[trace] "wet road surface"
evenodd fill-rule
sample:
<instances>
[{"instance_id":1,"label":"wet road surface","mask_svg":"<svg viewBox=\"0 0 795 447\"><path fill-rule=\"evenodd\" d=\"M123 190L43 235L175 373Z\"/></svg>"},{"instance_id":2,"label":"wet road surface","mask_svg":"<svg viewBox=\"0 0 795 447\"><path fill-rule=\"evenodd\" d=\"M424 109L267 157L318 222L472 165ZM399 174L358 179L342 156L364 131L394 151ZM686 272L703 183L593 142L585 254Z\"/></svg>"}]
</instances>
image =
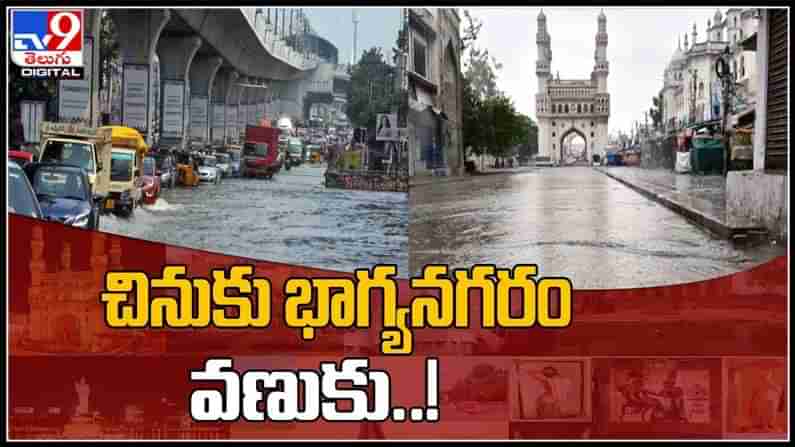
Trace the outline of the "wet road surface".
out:
<instances>
[{"instance_id":1,"label":"wet road surface","mask_svg":"<svg viewBox=\"0 0 795 447\"><path fill-rule=\"evenodd\" d=\"M540 275L571 277L575 288L586 289L643 287L690 282L716 277L746 269L784 253L784 247L767 245L741 248L716 238L672 211L644 197L611 178L588 167L541 168L522 174L480 176L457 182L447 182L413 187L411 191L410 268L417 275L425 264L442 262L461 269L479 263L495 263L500 268L522 263L538 264Z\"/></svg>"},{"instance_id":2,"label":"wet road surface","mask_svg":"<svg viewBox=\"0 0 795 447\"><path fill-rule=\"evenodd\" d=\"M136 209L134 217L129 220L103 215L100 226L103 231L154 241L261 260L281 262L349 272L357 268L369 268L378 263L397 263L399 276L408 277L408 200L406 194L396 193L326 189L322 183L324 168L318 165L303 165L287 172L283 170L271 180L257 179L225 178L220 185L203 184L196 188L163 189L157 204Z\"/></svg>"}]
</instances>

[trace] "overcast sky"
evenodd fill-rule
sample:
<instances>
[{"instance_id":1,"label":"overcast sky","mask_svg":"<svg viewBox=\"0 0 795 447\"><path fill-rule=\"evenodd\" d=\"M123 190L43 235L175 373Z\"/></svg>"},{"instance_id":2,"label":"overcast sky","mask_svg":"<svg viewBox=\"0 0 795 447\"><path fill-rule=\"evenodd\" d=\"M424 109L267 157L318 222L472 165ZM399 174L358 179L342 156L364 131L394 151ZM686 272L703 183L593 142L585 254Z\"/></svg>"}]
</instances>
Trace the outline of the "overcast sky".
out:
<instances>
[{"instance_id":1,"label":"overcast sky","mask_svg":"<svg viewBox=\"0 0 795 447\"><path fill-rule=\"evenodd\" d=\"M355 8L358 13L358 44L357 51L360 57L362 52L373 47L381 47L388 63L392 64L391 55L391 49L395 46L401 19L400 8L371 8ZM306 8L305 11L311 22L316 32L336 45L339 51L339 63L350 63L353 49L353 35L352 12L354 8L330 8Z\"/></svg>"},{"instance_id":2,"label":"overcast sky","mask_svg":"<svg viewBox=\"0 0 795 447\"><path fill-rule=\"evenodd\" d=\"M610 133L621 129L628 132L634 120L643 120L643 112L652 106L652 98L661 90L663 72L676 49L677 39L686 33L691 41L692 25L696 23L699 42L705 40L707 21L711 20L717 8L639 8L618 7L606 8L608 40L607 54L610 70L607 82L611 100ZM504 67L498 74L498 88L512 98L518 111L535 118L534 96L537 92L537 79L535 73L537 54L535 38L539 8L465 8L484 22L476 46L487 49ZM594 64L595 38L599 8L544 8L551 41L552 58L551 69L553 76L559 71L561 79L589 79ZM720 7L724 15L728 8ZM461 11L462 25L466 23Z\"/></svg>"}]
</instances>

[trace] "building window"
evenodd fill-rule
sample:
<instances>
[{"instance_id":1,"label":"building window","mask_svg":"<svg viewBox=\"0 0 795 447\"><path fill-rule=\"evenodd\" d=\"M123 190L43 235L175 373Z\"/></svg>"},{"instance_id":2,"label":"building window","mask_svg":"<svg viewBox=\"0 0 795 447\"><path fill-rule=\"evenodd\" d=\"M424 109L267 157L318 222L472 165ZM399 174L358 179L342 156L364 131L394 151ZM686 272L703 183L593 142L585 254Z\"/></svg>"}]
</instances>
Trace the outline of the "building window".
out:
<instances>
[{"instance_id":1,"label":"building window","mask_svg":"<svg viewBox=\"0 0 795 447\"><path fill-rule=\"evenodd\" d=\"M577 104L577 113L582 113L582 109L581 104Z\"/></svg>"},{"instance_id":2,"label":"building window","mask_svg":"<svg viewBox=\"0 0 795 447\"><path fill-rule=\"evenodd\" d=\"M552 121L552 126L555 127L556 126L556 122L554 121Z\"/></svg>"},{"instance_id":3,"label":"building window","mask_svg":"<svg viewBox=\"0 0 795 447\"><path fill-rule=\"evenodd\" d=\"M745 71L744 58L745 57L741 56L740 61L740 75L741 77L745 77Z\"/></svg>"},{"instance_id":4,"label":"building window","mask_svg":"<svg viewBox=\"0 0 795 447\"><path fill-rule=\"evenodd\" d=\"M741 28L739 32L740 40L743 40L743 31Z\"/></svg>"},{"instance_id":5,"label":"building window","mask_svg":"<svg viewBox=\"0 0 795 447\"><path fill-rule=\"evenodd\" d=\"M591 127L595 127L593 126L595 125L593 121L590 122Z\"/></svg>"},{"instance_id":6,"label":"building window","mask_svg":"<svg viewBox=\"0 0 795 447\"><path fill-rule=\"evenodd\" d=\"M591 132L591 137L594 137L594 132Z\"/></svg>"},{"instance_id":7,"label":"building window","mask_svg":"<svg viewBox=\"0 0 795 447\"><path fill-rule=\"evenodd\" d=\"M427 57L426 46L420 41L415 39L413 43L413 60L414 72L422 76L423 77L428 78L427 63Z\"/></svg>"},{"instance_id":8,"label":"building window","mask_svg":"<svg viewBox=\"0 0 795 447\"><path fill-rule=\"evenodd\" d=\"M556 135L555 131L554 133L553 131L552 136L555 137Z\"/></svg>"},{"instance_id":9,"label":"building window","mask_svg":"<svg viewBox=\"0 0 795 447\"><path fill-rule=\"evenodd\" d=\"M565 113L569 113L569 106L567 103L565 106Z\"/></svg>"}]
</instances>

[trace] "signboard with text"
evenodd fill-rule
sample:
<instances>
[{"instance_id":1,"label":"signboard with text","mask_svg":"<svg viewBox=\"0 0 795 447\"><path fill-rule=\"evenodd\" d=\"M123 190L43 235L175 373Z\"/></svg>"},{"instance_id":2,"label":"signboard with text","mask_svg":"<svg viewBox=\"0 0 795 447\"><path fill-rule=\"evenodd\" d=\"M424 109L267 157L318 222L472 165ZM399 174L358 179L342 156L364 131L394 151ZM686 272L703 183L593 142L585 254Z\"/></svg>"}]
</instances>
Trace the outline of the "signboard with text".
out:
<instances>
[{"instance_id":1,"label":"signboard with text","mask_svg":"<svg viewBox=\"0 0 795 447\"><path fill-rule=\"evenodd\" d=\"M149 71L148 65L141 65L125 64L123 71L122 112L122 121L123 125L133 128L143 133L148 132Z\"/></svg>"},{"instance_id":2,"label":"signboard with text","mask_svg":"<svg viewBox=\"0 0 795 447\"><path fill-rule=\"evenodd\" d=\"M84 44L86 59L85 73L83 79L66 79L58 81L58 114L59 120L67 121L78 120L83 120L90 121L92 114L92 99L91 83L92 53L93 43L92 38L86 38Z\"/></svg>"},{"instance_id":3,"label":"signboard with text","mask_svg":"<svg viewBox=\"0 0 795 447\"><path fill-rule=\"evenodd\" d=\"M196 141L206 141L207 137L208 121L208 97L192 96L190 103L190 126L192 139Z\"/></svg>"},{"instance_id":4,"label":"signboard with text","mask_svg":"<svg viewBox=\"0 0 795 447\"><path fill-rule=\"evenodd\" d=\"M235 105L231 106L227 105L226 109L227 123L226 127L227 129L227 136L228 140L234 142L238 140L239 127L238 114L238 106Z\"/></svg>"},{"instance_id":5,"label":"signboard with text","mask_svg":"<svg viewBox=\"0 0 795 447\"><path fill-rule=\"evenodd\" d=\"M30 9L12 8L10 12L10 35L12 40L10 50L11 59L19 69L19 74L21 78L42 79L52 78L76 80L90 78L84 71L85 66L84 11L80 9Z\"/></svg>"},{"instance_id":6,"label":"signboard with text","mask_svg":"<svg viewBox=\"0 0 795 447\"><path fill-rule=\"evenodd\" d=\"M212 105L212 129L211 142L220 144L223 143L225 135L225 105L222 103L216 103Z\"/></svg>"},{"instance_id":7,"label":"signboard with text","mask_svg":"<svg viewBox=\"0 0 795 447\"><path fill-rule=\"evenodd\" d=\"M180 138L183 136L184 116L184 81L174 80L163 80L162 114L161 118L162 128L161 137L172 138Z\"/></svg>"}]
</instances>

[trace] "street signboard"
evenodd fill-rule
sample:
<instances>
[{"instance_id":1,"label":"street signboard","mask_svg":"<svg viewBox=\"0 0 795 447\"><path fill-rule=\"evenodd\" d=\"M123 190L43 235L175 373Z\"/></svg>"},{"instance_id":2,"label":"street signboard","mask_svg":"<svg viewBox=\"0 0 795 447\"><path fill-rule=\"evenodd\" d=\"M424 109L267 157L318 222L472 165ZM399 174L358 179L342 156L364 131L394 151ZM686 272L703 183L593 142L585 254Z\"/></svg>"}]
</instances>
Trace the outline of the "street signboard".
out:
<instances>
[{"instance_id":1,"label":"street signboard","mask_svg":"<svg viewBox=\"0 0 795 447\"><path fill-rule=\"evenodd\" d=\"M133 128L144 134L147 133L148 128L149 70L149 65L139 65L125 64L123 70L123 82L122 121L123 125Z\"/></svg>"},{"instance_id":2,"label":"street signboard","mask_svg":"<svg viewBox=\"0 0 795 447\"><path fill-rule=\"evenodd\" d=\"M163 83L163 93L162 104L163 110L161 118L162 126L162 130L161 137L178 138L182 137L184 122L184 96L185 90L184 85L184 81L174 80L165 80Z\"/></svg>"}]
</instances>

